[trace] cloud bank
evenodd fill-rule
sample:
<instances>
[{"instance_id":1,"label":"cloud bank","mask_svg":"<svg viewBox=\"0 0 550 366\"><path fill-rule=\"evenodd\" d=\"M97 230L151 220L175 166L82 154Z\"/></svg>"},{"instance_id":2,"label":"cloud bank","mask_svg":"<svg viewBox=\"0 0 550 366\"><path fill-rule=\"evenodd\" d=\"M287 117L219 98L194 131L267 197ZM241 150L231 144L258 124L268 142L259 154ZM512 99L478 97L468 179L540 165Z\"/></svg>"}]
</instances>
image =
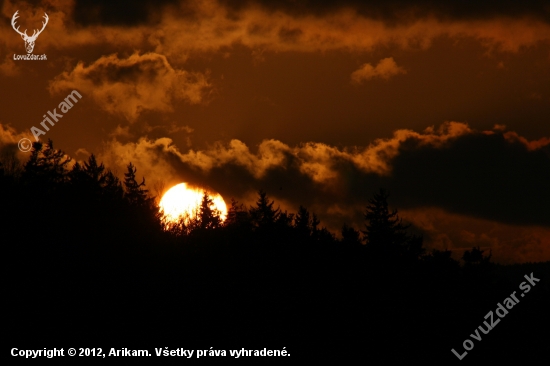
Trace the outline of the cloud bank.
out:
<instances>
[{"instance_id":1,"label":"cloud bank","mask_svg":"<svg viewBox=\"0 0 550 366\"><path fill-rule=\"evenodd\" d=\"M379 46L397 45L402 48L427 48L436 38L444 36L453 38L472 37L488 47L512 52L550 39L549 11L537 12L537 7L523 7L518 5L514 11L490 11L479 9L479 16L453 16L453 11L438 10L437 2L426 3L425 11L411 11L418 8L394 3L392 9L406 9L402 11L381 11L382 3L363 6L331 5L331 11L317 11L322 5L307 4L300 13L287 6L270 6L266 3L244 2L239 5L212 0L192 1L135 2L121 11L114 11L123 4L64 0L60 1L41 1L35 8L24 2L5 2L1 12L7 20L18 9L28 24L40 24L40 18L46 10L50 17L50 23L40 39L40 49L47 52L52 49L62 50L77 46L98 46L107 44L130 51L137 49L143 52L155 52L176 60L184 61L190 52L218 51L239 44L254 49L307 52L332 50L367 51ZM21 45L20 39L6 22L0 29L0 47L11 49ZM403 13L404 15L394 19L389 14Z\"/></svg>"}]
</instances>

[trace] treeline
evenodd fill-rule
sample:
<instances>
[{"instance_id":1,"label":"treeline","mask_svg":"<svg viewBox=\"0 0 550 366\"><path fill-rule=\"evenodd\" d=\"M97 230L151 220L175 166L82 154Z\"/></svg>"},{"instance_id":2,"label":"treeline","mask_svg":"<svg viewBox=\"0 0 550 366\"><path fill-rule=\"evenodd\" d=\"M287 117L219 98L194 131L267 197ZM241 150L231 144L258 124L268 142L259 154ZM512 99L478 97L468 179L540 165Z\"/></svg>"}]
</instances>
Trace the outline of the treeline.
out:
<instances>
[{"instance_id":1,"label":"treeline","mask_svg":"<svg viewBox=\"0 0 550 366\"><path fill-rule=\"evenodd\" d=\"M19 342L43 347L50 341L64 348L71 338L89 348L98 342L110 346L141 343L149 347L164 345L216 348L286 347L294 357L353 354L369 361L456 360L450 348L459 349L486 313L518 287L524 275L533 272L541 281L502 322L509 325L498 327L467 356L473 360L512 359L516 349L536 357L543 342L538 338L523 339L525 323L535 328L549 318L547 309L550 304L550 274L548 263L506 267L492 263L489 256L477 247L464 253L462 267L448 251L426 250L420 236L412 235L395 210L388 209L388 193L380 189L365 205L365 224L361 231L344 224L339 240L323 226L315 214L301 206L296 214L280 210L266 192L259 190L256 203L247 207L233 199L224 223L206 192L195 216L175 223L164 222L154 197L148 192L144 178L138 179L136 167L129 163L122 181L92 155L84 164L74 164L50 142L34 144L29 160L22 166L9 154L1 158L0 173L1 240L4 249L8 276L7 297L10 301L9 333Z\"/></svg>"}]
</instances>

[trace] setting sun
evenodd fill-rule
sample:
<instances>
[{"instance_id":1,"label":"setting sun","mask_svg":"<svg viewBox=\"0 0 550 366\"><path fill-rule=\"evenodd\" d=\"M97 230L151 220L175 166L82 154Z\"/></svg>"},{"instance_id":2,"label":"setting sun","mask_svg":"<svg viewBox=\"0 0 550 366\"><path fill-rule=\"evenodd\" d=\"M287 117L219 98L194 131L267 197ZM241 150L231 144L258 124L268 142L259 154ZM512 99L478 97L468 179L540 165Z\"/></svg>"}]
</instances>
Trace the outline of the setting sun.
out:
<instances>
[{"instance_id":1,"label":"setting sun","mask_svg":"<svg viewBox=\"0 0 550 366\"><path fill-rule=\"evenodd\" d=\"M188 187L186 183L180 183L169 189L163 196L159 204L161 210L163 210L167 221L175 222L181 217L188 215L191 217L195 215L196 211L200 205L204 190L197 188ZM222 221L225 220L227 213L227 207L221 194L209 192L209 195L213 202L213 209L219 210Z\"/></svg>"}]
</instances>

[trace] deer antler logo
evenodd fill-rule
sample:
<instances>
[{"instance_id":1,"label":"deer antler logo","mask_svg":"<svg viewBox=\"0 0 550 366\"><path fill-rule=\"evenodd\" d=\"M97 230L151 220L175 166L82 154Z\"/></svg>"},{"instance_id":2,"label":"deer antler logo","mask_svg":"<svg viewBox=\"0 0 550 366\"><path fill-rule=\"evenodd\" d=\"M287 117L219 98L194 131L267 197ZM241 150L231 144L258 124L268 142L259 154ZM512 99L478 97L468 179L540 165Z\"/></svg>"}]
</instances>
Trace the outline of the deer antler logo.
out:
<instances>
[{"instance_id":1,"label":"deer antler logo","mask_svg":"<svg viewBox=\"0 0 550 366\"><path fill-rule=\"evenodd\" d=\"M25 43L25 47L28 54L32 53L34 48L35 42L37 38L47 25L49 19L46 13L44 17L46 22L43 22L43 28L39 31L35 29L32 36L29 37L26 33L27 29L23 32L19 31L19 25L17 29L15 24L18 17L18 10L17 12L13 15L11 23L14 30L19 34L20 34Z\"/></svg>"}]
</instances>

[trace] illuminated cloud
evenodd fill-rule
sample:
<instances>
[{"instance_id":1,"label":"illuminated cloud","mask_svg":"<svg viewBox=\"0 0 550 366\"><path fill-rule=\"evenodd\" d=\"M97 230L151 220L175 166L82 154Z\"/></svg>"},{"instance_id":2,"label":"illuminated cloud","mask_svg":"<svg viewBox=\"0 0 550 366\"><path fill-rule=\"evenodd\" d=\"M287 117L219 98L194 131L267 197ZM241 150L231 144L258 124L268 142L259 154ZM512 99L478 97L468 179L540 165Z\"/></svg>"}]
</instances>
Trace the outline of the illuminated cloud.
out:
<instances>
[{"instance_id":1,"label":"illuminated cloud","mask_svg":"<svg viewBox=\"0 0 550 366\"><path fill-rule=\"evenodd\" d=\"M415 141L420 146L426 146L441 147L450 140L469 134L473 132L467 124L459 122L449 121L444 123L436 130L433 126L425 129L423 133L418 133L414 131L406 129L401 129L394 132L392 139L377 139L361 152L351 156L351 158L358 167L366 172L372 172L381 175L391 175L391 162L399 153L402 144L408 141Z\"/></svg>"},{"instance_id":2,"label":"illuminated cloud","mask_svg":"<svg viewBox=\"0 0 550 366\"><path fill-rule=\"evenodd\" d=\"M525 137L521 136L516 132L512 131L508 131L503 134L506 139L511 142L519 142L523 144L531 151L533 151L550 145L550 138L546 137L543 137L537 140L532 141L528 141Z\"/></svg>"},{"instance_id":3,"label":"illuminated cloud","mask_svg":"<svg viewBox=\"0 0 550 366\"><path fill-rule=\"evenodd\" d=\"M165 56L153 53L149 53L142 55L136 53L125 59L121 59L116 55L104 56L89 66L79 63L72 71L63 73L50 83L50 93L58 93L65 90L78 89L83 95L90 95L99 105L103 109L110 113L122 115L130 122L134 122L142 112L148 110L166 112L172 111L172 103L177 100L184 100L190 103L200 103L204 93L210 86L205 75L200 73L190 73L186 71L172 68Z\"/></svg>"},{"instance_id":4,"label":"illuminated cloud","mask_svg":"<svg viewBox=\"0 0 550 366\"><path fill-rule=\"evenodd\" d=\"M161 153L168 154L196 170L207 173L211 170L230 164L244 168L256 179L263 179L270 169L296 167L300 173L309 178L312 182L333 187L341 180L341 164L354 166L358 171L386 176L391 175L391 162L399 153L400 145L413 138L421 146L427 145L438 147L450 140L473 131L465 124L457 122L446 122L436 130L430 127L422 134L409 130L397 130L392 139L378 139L364 149L355 148L341 149L322 143L309 142L292 147L278 140L265 140L260 143L256 153L251 152L248 146L240 140L234 139L226 144L218 142L208 149L200 151L190 150L186 153L181 152L172 142L171 138L161 138L154 140L140 138L138 142L125 145L113 139L109 146L110 154L116 157L117 161L137 161L142 154L155 155ZM156 172L155 175L162 175L167 173ZM121 134L120 125L116 131ZM146 162L147 166L152 165Z\"/></svg>"},{"instance_id":5,"label":"illuminated cloud","mask_svg":"<svg viewBox=\"0 0 550 366\"><path fill-rule=\"evenodd\" d=\"M360 84L373 78L377 78L388 79L393 76L401 74L407 74L404 68L398 66L392 57L381 59L375 67L368 63L363 64L358 70L354 71L351 75L351 80L353 83Z\"/></svg>"},{"instance_id":6,"label":"illuminated cloud","mask_svg":"<svg viewBox=\"0 0 550 366\"><path fill-rule=\"evenodd\" d=\"M340 7L329 13L317 14L313 12L300 15L278 10L268 11L253 4L233 12L213 1L201 1L185 5L169 7L170 13L165 13L161 21L162 29L151 34L148 41L156 46L156 51L176 57L178 53L195 50L214 51L236 44L241 44L254 49L307 52L335 50L368 51L378 46L396 45L404 49L429 47L436 38L444 36L455 38L470 37L476 39L488 48L517 52L520 47L534 45L541 41L550 39L550 25L538 19L493 17L485 19L458 19L438 18L428 14L389 24L382 19L365 16L352 8ZM195 17L183 17L191 12Z\"/></svg>"}]
</instances>

